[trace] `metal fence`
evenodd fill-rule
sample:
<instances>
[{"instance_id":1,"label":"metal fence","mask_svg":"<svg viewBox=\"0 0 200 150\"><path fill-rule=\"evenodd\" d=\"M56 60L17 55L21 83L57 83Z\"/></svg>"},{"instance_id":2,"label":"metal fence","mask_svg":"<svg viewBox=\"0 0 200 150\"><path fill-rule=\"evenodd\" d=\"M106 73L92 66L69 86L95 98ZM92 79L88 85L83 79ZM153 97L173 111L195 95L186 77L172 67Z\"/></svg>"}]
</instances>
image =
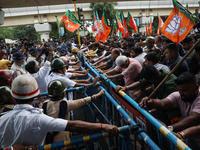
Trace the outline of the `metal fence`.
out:
<instances>
[{"instance_id":1,"label":"metal fence","mask_svg":"<svg viewBox=\"0 0 200 150\"><path fill-rule=\"evenodd\" d=\"M117 93L113 90L116 86L112 81L108 79L102 74L92 67L82 55L79 55L79 59L81 60L84 67L90 69L88 76L100 76L103 82L93 87L81 87L69 89L65 90L68 92L73 92L82 91L82 95L83 97L92 95L103 89L105 92L105 96L102 96L102 99L85 105L84 110L85 117L85 121L94 122L98 122L112 124L118 126L122 133L117 137L113 137L104 132L85 136L57 143L46 145L39 147L40 150L47 149L58 149L62 147L70 146L75 145L86 142L90 145L89 148L92 149L102 149L100 145L96 140L102 138L109 137L106 140L108 144L109 149L127 150L138 149L143 149L147 150L151 149L155 150L164 149L177 149L190 150L190 148L183 142L179 139L164 126L145 110L138 105L135 101L122 91L120 91ZM41 96L45 96L48 93L42 93Z\"/></svg>"}]
</instances>

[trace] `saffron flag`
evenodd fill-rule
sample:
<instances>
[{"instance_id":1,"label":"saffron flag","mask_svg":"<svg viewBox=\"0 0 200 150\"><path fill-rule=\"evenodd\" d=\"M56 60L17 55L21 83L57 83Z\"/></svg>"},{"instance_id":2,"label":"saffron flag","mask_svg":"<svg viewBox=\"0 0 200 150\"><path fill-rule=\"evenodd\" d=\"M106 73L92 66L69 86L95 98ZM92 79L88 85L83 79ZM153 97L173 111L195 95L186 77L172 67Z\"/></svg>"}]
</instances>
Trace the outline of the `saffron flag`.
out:
<instances>
[{"instance_id":1,"label":"saffron flag","mask_svg":"<svg viewBox=\"0 0 200 150\"><path fill-rule=\"evenodd\" d=\"M149 28L149 32L152 33L152 24L153 20L152 22L152 17L150 17L150 21Z\"/></svg>"},{"instance_id":2,"label":"saffron flag","mask_svg":"<svg viewBox=\"0 0 200 150\"><path fill-rule=\"evenodd\" d=\"M94 28L95 28L97 32L96 37L96 42L100 41L101 35L101 26L100 22L97 11L96 12L96 20L94 24Z\"/></svg>"},{"instance_id":3,"label":"saffron flag","mask_svg":"<svg viewBox=\"0 0 200 150\"><path fill-rule=\"evenodd\" d=\"M93 24L92 31L97 31L94 25L96 20L95 10L93 10Z\"/></svg>"},{"instance_id":4,"label":"saffron flag","mask_svg":"<svg viewBox=\"0 0 200 150\"><path fill-rule=\"evenodd\" d=\"M157 34L158 35L160 35L160 31L161 31L164 23L162 19L159 15L158 13L157 13L159 21L158 25Z\"/></svg>"},{"instance_id":5,"label":"saffron flag","mask_svg":"<svg viewBox=\"0 0 200 150\"><path fill-rule=\"evenodd\" d=\"M121 21L118 11L116 11L116 17L117 23L118 27L117 25L117 30L121 31L122 35L123 38L125 35L125 30L121 22Z\"/></svg>"},{"instance_id":6,"label":"saffron flag","mask_svg":"<svg viewBox=\"0 0 200 150\"><path fill-rule=\"evenodd\" d=\"M63 16L62 20L60 21L65 22L65 26L68 31L73 32L78 29L81 25L81 22L76 18L74 14L69 11L71 10L67 10L65 14Z\"/></svg>"},{"instance_id":7,"label":"saffron flag","mask_svg":"<svg viewBox=\"0 0 200 150\"><path fill-rule=\"evenodd\" d=\"M177 44L183 40L189 33L194 26L195 24L195 18L192 13L191 13L176 0L173 0L174 8L168 17L164 24L162 28L162 32L164 36L165 36Z\"/></svg>"},{"instance_id":8,"label":"saffron flag","mask_svg":"<svg viewBox=\"0 0 200 150\"><path fill-rule=\"evenodd\" d=\"M122 23L122 24L124 28L125 33L125 37L128 37L129 35L128 29L125 18L124 17L123 11L120 12L120 16Z\"/></svg>"},{"instance_id":9,"label":"saffron flag","mask_svg":"<svg viewBox=\"0 0 200 150\"><path fill-rule=\"evenodd\" d=\"M146 27L146 34L149 34L149 30L147 24Z\"/></svg>"},{"instance_id":10,"label":"saffron flag","mask_svg":"<svg viewBox=\"0 0 200 150\"><path fill-rule=\"evenodd\" d=\"M104 44L105 42L105 41L110 33L111 32L111 28L107 26L107 21L105 9L104 8L102 17L101 21L103 28L103 32L101 34L101 40Z\"/></svg>"},{"instance_id":11,"label":"saffron flag","mask_svg":"<svg viewBox=\"0 0 200 150\"><path fill-rule=\"evenodd\" d=\"M130 15L132 14L128 11L127 21L127 25L132 28L134 29L134 33L137 33L137 29L138 31L134 18Z\"/></svg>"},{"instance_id":12,"label":"saffron flag","mask_svg":"<svg viewBox=\"0 0 200 150\"><path fill-rule=\"evenodd\" d=\"M148 31L150 35L150 30L151 26L150 28L150 23L148 21Z\"/></svg>"}]
</instances>

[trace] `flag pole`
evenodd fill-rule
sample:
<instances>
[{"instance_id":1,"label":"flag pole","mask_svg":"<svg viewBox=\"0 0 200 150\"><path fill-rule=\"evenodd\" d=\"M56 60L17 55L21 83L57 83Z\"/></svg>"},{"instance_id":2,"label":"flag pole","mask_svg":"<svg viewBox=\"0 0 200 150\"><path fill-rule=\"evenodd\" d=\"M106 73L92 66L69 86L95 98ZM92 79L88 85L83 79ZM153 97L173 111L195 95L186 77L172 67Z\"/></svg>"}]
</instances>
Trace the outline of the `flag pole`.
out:
<instances>
[{"instance_id":1,"label":"flag pole","mask_svg":"<svg viewBox=\"0 0 200 150\"><path fill-rule=\"evenodd\" d=\"M149 96L148 99L150 99L155 92L159 89L168 78L172 73L173 75L173 73L180 65L191 53L197 45L198 44L200 43L200 39L199 38L197 42L196 40L196 42L190 49L182 58L176 65L169 73L168 75L167 73L167 75L160 83Z\"/></svg>"},{"instance_id":2,"label":"flag pole","mask_svg":"<svg viewBox=\"0 0 200 150\"><path fill-rule=\"evenodd\" d=\"M72 0L74 1L75 15L77 19L78 17L76 7L76 0ZM79 47L81 47L81 43L80 39L79 28L77 29L78 35Z\"/></svg>"}]
</instances>

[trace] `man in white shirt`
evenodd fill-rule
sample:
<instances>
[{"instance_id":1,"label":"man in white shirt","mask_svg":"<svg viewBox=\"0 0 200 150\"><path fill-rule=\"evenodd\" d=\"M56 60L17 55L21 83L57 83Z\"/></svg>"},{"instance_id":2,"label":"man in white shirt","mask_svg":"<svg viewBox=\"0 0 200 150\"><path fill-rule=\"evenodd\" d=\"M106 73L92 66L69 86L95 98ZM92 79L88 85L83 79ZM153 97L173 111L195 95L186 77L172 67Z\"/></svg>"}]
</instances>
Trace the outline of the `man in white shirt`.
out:
<instances>
[{"instance_id":1,"label":"man in white shirt","mask_svg":"<svg viewBox=\"0 0 200 150\"><path fill-rule=\"evenodd\" d=\"M86 83L86 80L76 80L75 81L68 79L73 75L69 73L66 74L66 68L67 66L65 62L60 58L57 58L52 61L51 66L52 72L45 78L46 82L46 86L47 85L53 80L58 79L62 81L67 87L71 88L79 86L84 86L93 85L98 81L99 77L100 76L95 77L95 80L94 78L93 83ZM73 95L71 94L70 93L68 99L71 100L73 99ZM46 93L47 91L47 86L46 88ZM83 82L85 81L85 83Z\"/></svg>"},{"instance_id":2,"label":"man in white shirt","mask_svg":"<svg viewBox=\"0 0 200 150\"><path fill-rule=\"evenodd\" d=\"M28 62L25 66L26 71L28 71L28 74L35 78L38 84L39 88L39 89L41 93L46 92L46 87L47 87L45 79L49 74L51 69L51 66L50 66L53 54L54 48L50 49L47 60L46 61L42 67L40 68L39 69L38 62L37 60L39 59L39 58L44 52L43 48L42 51L40 55L39 56L36 60Z\"/></svg>"},{"instance_id":3,"label":"man in white shirt","mask_svg":"<svg viewBox=\"0 0 200 150\"><path fill-rule=\"evenodd\" d=\"M0 149L5 149L17 144L29 145L40 146L44 144L44 140L47 132L56 131L77 131L81 132L92 131L106 131L113 134L118 134L119 130L116 126L98 123L89 123L82 121L70 121L62 119L54 118L48 116L42 113L42 109L35 108L32 106L34 98L36 98L40 93L36 80L32 77L28 75L20 75L13 80L12 86L11 93L13 97L14 97L18 104L12 110L8 112L3 114L0 118Z\"/></svg>"},{"instance_id":4,"label":"man in white shirt","mask_svg":"<svg viewBox=\"0 0 200 150\"><path fill-rule=\"evenodd\" d=\"M11 66L11 70L14 71L13 75L13 79L18 76L21 75L26 74L26 72L22 66L23 66L24 62L24 60L25 56L20 52L16 52L12 55L14 56L12 57L14 61L13 65Z\"/></svg>"}]
</instances>

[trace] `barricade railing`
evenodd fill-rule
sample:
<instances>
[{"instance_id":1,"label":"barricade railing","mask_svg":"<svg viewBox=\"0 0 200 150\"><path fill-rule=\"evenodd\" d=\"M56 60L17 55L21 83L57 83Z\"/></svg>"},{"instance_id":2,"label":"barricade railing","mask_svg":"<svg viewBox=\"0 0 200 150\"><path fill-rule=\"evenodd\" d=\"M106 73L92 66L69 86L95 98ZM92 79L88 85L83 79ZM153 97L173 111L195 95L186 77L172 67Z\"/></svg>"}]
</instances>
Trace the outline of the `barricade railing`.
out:
<instances>
[{"instance_id":1,"label":"barricade railing","mask_svg":"<svg viewBox=\"0 0 200 150\"><path fill-rule=\"evenodd\" d=\"M133 135L134 134L140 135L141 139L151 148L149 149L158 150L160 149L155 143L145 132L145 131L140 128L135 122L127 113L115 100L107 91L103 86L99 85L98 87L102 90L106 91L105 92L105 97L107 98L123 117L126 120L127 124L131 125L134 129ZM55 149L61 147L62 147L69 144L72 145L77 143L73 142L74 140L71 141L60 142L56 144L55 143L51 144L41 147L39 148L42 149ZM85 87L81 87L77 88L69 89L65 90L68 92L73 91L83 90L84 88ZM122 150L125 149L132 149L126 147L129 147L124 144L122 145L127 148L125 148L122 148ZM94 137L102 137L104 136L99 136L102 134L98 134L98 136L95 135ZM42 93L41 96L43 96L47 95L47 93ZM81 137L78 141L80 141L81 144ZM87 75L91 76L90 74ZM75 140L76 142L77 140L77 139ZM84 142L83 139L82 142ZM94 79L93 77L92 80Z\"/></svg>"},{"instance_id":2,"label":"barricade railing","mask_svg":"<svg viewBox=\"0 0 200 150\"><path fill-rule=\"evenodd\" d=\"M67 89L64 91L68 92L72 92L82 90L86 87L83 86L81 86L79 87ZM45 93L40 93L40 96L47 96L48 94L48 92L43 92Z\"/></svg>"},{"instance_id":3,"label":"barricade railing","mask_svg":"<svg viewBox=\"0 0 200 150\"><path fill-rule=\"evenodd\" d=\"M171 149L173 149L173 147L174 146L179 149L186 150L191 150L185 143L178 138L163 125L155 118L144 109L139 106L137 102L136 102L124 92L120 90L118 93L126 100L139 112L155 127L156 127L157 131L159 131L158 135L159 134L161 133L162 135L168 139L169 139L170 143L172 143ZM109 79L102 74L98 72L95 68L93 68L91 64L87 62L86 58L81 55L80 53L79 57L82 62L86 67L90 69L90 70L95 76L99 76L104 80L105 80L107 84L108 84L113 88L115 89L116 85Z\"/></svg>"},{"instance_id":4,"label":"barricade railing","mask_svg":"<svg viewBox=\"0 0 200 150\"><path fill-rule=\"evenodd\" d=\"M103 133L98 133L85 136L78 138L73 139L66 141L59 142L46 145L42 146L39 146L39 150L47 150L58 149L64 147L65 147L73 145L80 144L80 143L92 141L100 138L107 137L109 136L108 132L101 132ZM119 129L121 133L129 131L131 132L132 128L131 130L132 127L131 127L127 125L128 126L125 126L119 127Z\"/></svg>"},{"instance_id":5,"label":"barricade railing","mask_svg":"<svg viewBox=\"0 0 200 150\"><path fill-rule=\"evenodd\" d=\"M126 122L132 126L138 127L137 133L138 133L146 144L153 150L158 150L160 149L150 137L146 134L144 130L141 129L135 122L127 113L115 100L107 91L104 87L100 86L98 87L102 90L104 90L105 94L106 97L108 98L118 111L119 111L126 121ZM89 74L88 72L89 76L92 76Z\"/></svg>"}]
</instances>

